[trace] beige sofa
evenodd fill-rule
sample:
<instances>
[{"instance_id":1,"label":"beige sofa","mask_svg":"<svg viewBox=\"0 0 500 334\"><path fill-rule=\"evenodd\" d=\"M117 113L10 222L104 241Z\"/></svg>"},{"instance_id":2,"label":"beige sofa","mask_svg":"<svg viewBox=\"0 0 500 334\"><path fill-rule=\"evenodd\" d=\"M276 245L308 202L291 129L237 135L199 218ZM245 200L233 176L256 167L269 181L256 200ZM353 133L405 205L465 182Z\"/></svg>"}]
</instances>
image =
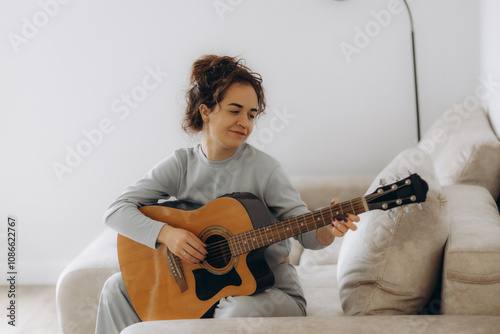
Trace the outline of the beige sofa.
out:
<instances>
[{"instance_id":1,"label":"beige sofa","mask_svg":"<svg viewBox=\"0 0 500 334\"><path fill-rule=\"evenodd\" d=\"M362 214L357 232L351 232L321 251L303 250L295 241L291 259L295 263L308 303L308 317L213 319L161 321L134 324L124 330L123 334L156 333L301 333L309 332L362 333L494 333L500 332L500 215L496 203L500 190L500 144L483 110L476 110L461 118L442 117L424 137L418 145L402 152L378 175L322 176L294 177L294 183L310 209L326 206L334 195L344 201L376 190L379 178L390 179L410 168L428 182L430 189L420 211L415 204L408 207L408 213L401 207L393 209L392 214L378 210ZM57 306L61 331L66 334L93 333L100 291L106 279L119 270L116 248L116 233L107 229L83 251L61 274L57 287Z\"/></svg>"}]
</instances>

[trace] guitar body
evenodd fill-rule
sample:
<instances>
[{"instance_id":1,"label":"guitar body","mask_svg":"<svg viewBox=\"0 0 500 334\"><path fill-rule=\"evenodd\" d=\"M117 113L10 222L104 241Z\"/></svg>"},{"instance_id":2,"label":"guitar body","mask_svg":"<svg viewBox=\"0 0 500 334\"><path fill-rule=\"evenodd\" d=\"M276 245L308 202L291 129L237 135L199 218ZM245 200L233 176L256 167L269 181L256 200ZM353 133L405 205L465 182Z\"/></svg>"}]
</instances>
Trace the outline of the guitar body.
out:
<instances>
[{"instance_id":1,"label":"guitar body","mask_svg":"<svg viewBox=\"0 0 500 334\"><path fill-rule=\"evenodd\" d=\"M223 254L209 251L206 259L202 263L194 265L185 261L169 252L164 244L156 250L121 235L118 236L118 253L120 266L126 288L134 308L142 321L201 318L223 297L238 295L250 295L270 287L274 284L274 277L264 257L265 248L260 248L238 256L232 256L227 239L234 235L272 224L273 220L266 207L256 196L246 193L237 193L221 197L197 209L189 211L165 206L145 206L139 210L150 218L167 223L171 226L183 228L197 235L209 247L225 250Z\"/></svg>"}]
</instances>

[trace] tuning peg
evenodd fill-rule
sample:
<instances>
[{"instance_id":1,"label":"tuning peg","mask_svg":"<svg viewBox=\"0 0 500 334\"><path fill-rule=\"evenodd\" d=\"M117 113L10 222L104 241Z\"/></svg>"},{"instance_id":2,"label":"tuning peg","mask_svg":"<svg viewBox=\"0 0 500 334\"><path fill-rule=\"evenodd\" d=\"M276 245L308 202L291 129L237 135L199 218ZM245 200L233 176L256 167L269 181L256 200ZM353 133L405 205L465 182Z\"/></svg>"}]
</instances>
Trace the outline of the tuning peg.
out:
<instances>
[{"instance_id":1,"label":"tuning peg","mask_svg":"<svg viewBox=\"0 0 500 334\"><path fill-rule=\"evenodd\" d=\"M419 210L423 211L421 210L423 210L422 205L421 203L418 203L418 206Z\"/></svg>"},{"instance_id":2,"label":"tuning peg","mask_svg":"<svg viewBox=\"0 0 500 334\"><path fill-rule=\"evenodd\" d=\"M391 209L391 210L388 211L388 214L390 218L394 218L396 215L395 211Z\"/></svg>"},{"instance_id":3,"label":"tuning peg","mask_svg":"<svg viewBox=\"0 0 500 334\"><path fill-rule=\"evenodd\" d=\"M379 181L379 182L381 186L385 186L386 184L386 179L385 178L381 178Z\"/></svg>"},{"instance_id":4,"label":"tuning peg","mask_svg":"<svg viewBox=\"0 0 500 334\"><path fill-rule=\"evenodd\" d=\"M401 179L401 175L400 174L396 174L396 181L400 181Z\"/></svg>"},{"instance_id":5,"label":"tuning peg","mask_svg":"<svg viewBox=\"0 0 500 334\"><path fill-rule=\"evenodd\" d=\"M403 206L403 209L405 213L408 213L409 211L409 209L407 205Z\"/></svg>"},{"instance_id":6,"label":"tuning peg","mask_svg":"<svg viewBox=\"0 0 500 334\"><path fill-rule=\"evenodd\" d=\"M413 173L411 169L408 169L408 173L410 177Z\"/></svg>"}]
</instances>

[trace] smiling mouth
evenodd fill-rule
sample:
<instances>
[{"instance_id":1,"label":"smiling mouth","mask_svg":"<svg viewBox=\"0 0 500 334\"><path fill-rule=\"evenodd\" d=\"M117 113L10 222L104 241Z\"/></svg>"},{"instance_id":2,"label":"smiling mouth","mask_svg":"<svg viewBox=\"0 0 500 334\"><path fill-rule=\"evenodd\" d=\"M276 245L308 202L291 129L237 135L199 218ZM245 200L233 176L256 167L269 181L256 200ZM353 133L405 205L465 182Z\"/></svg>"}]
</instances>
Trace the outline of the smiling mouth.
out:
<instances>
[{"instance_id":1,"label":"smiling mouth","mask_svg":"<svg viewBox=\"0 0 500 334\"><path fill-rule=\"evenodd\" d=\"M232 132L241 136L246 136L246 133L238 131L232 131Z\"/></svg>"}]
</instances>

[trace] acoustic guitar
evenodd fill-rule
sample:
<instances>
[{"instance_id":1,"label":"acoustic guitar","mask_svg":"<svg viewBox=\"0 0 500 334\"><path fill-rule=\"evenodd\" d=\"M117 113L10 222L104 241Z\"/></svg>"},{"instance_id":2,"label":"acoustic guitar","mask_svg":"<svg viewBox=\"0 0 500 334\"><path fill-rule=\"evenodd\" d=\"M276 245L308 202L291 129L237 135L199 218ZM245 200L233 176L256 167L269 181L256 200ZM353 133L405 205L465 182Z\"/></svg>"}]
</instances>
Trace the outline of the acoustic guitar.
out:
<instances>
[{"instance_id":1,"label":"acoustic guitar","mask_svg":"<svg viewBox=\"0 0 500 334\"><path fill-rule=\"evenodd\" d=\"M360 214L374 209L389 210L395 207L424 202L428 189L428 184L415 173L395 183L380 187L373 193L332 206L327 207L283 221L276 222L266 206L255 196L249 193L234 193L223 196L203 206L174 201L166 202L170 206L158 205L140 207L140 211L150 218L167 223L174 227L181 227L197 235L206 245L207 254L205 260L198 264L189 263L171 253L164 244L155 250L118 234L118 253L120 266L126 288L134 308L142 321L199 318L209 315L220 299L229 296L253 294L271 287L274 283L274 277L264 257L264 252L267 246L285 239L331 224L332 217L341 220L344 213Z\"/></svg>"}]
</instances>

